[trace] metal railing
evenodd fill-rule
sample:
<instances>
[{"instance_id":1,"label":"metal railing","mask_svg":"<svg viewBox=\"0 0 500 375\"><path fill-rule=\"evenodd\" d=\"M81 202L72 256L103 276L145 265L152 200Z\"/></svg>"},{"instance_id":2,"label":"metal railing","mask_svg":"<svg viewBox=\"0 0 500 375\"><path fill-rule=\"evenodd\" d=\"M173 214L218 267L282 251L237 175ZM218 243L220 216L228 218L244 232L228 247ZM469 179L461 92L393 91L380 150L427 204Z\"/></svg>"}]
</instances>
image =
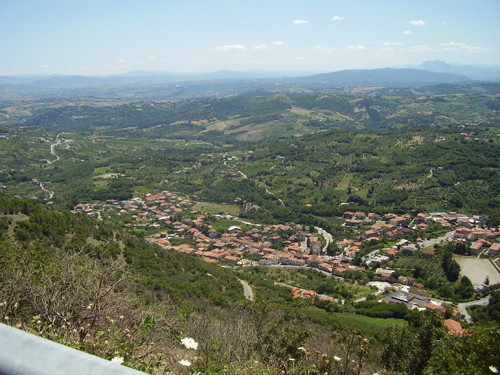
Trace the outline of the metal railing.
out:
<instances>
[{"instance_id":1,"label":"metal railing","mask_svg":"<svg viewBox=\"0 0 500 375\"><path fill-rule=\"evenodd\" d=\"M0 323L0 375L89 375L139 375L143 373L65 346Z\"/></svg>"}]
</instances>

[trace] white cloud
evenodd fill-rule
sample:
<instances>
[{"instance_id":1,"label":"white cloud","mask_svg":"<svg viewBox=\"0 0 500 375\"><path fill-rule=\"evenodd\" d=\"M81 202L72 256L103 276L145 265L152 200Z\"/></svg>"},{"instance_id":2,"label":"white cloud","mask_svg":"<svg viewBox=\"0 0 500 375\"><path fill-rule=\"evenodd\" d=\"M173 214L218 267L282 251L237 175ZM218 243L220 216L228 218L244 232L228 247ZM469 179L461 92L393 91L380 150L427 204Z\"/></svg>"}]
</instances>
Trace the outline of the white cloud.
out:
<instances>
[{"instance_id":1,"label":"white cloud","mask_svg":"<svg viewBox=\"0 0 500 375\"><path fill-rule=\"evenodd\" d=\"M391 51L395 50L391 47L384 47L382 48L380 49L382 50L387 51Z\"/></svg>"},{"instance_id":2,"label":"white cloud","mask_svg":"<svg viewBox=\"0 0 500 375\"><path fill-rule=\"evenodd\" d=\"M45 64L43 65L40 66L40 67L47 70L48 68L49 70L49 65Z\"/></svg>"},{"instance_id":3,"label":"white cloud","mask_svg":"<svg viewBox=\"0 0 500 375\"><path fill-rule=\"evenodd\" d=\"M280 41L276 41L278 42L272 42L272 45L284 45L284 43Z\"/></svg>"},{"instance_id":4,"label":"white cloud","mask_svg":"<svg viewBox=\"0 0 500 375\"><path fill-rule=\"evenodd\" d=\"M118 60L117 63L123 63L121 64L125 63L125 60L122 58Z\"/></svg>"},{"instance_id":5,"label":"white cloud","mask_svg":"<svg viewBox=\"0 0 500 375\"><path fill-rule=\"evenodd\" d=\"M413 26L424 26L428 24L422 20L412 20L414 21L410 21L409 24Z\"/></svg>"},{"instance_id":6,"label":"white cloud","mask_svg":"<svg viewBox=\"0 0 500 375\"><path fill-rule=\"evenodd\" d=\"M150 56L145 60L150 61L154 61L157 59L155 57L151 56Z\"/></svg>"},{"instance_id":7,"label":"white cloud","mask_svg":"<svg viewBox=\"0 0 500 375\"><path fill-rule=\"evenodd\" d=\"M270 50L271 48L263 44L259 44L261 45L257 45L252 48L255 50Z\"/></svg>"},{"instance_id":8,"label":"white cloud","mask_svg":"<svg viewBox=\"0 0 500 375\"><path fill-rule=\"evenodd\" d=\"M336 49L332 47L324 47L317 45L318 46L311 47L311 49L319 51L321 53L334 53L332 52Z\"/></svg>"},{"instance_id":9,"label":"white cloud","mask_svg":"<svg viewBox=\"0 0 500 375\"><path fill-rule=\"evenodd\" d=\"M409 48L410 51L415 52L425 52L434 51L434 49L433 49L427 45L417 45Z\"/></svg>"},{"instance_id":10,"label":"white cloud","mask_svg":"<svg viewBox=\"0 0 500 375\"><path fill-rule=\"evenodd\" d=\"M309 22L310 21L302 20L295 20L291 22L294 24L308 24Z\"/></svg>"},{"instance_id":11,"label":"white cloud","mask_svg":"<svg viewBox=\"0 0 500 375\"><path fill-rule=\"evenodd\" d=\"M468 45L464 43L447 42L449 43L441 43L440 46L443 47L443 50L448 51L461 51L469 53L480 53L489 52L489 49L481 47L471 46Z\"/></svg>"},{"instance_id":12,"label":"white cloud","mask_svg":"<svg viewBox=\"0 0 500 375\"><path fill-rule=\"evenodd\" d=\"M305 57L301 56L300 57L296 57L295 60L305 60Z\"/></svg>"},{"instance_id":13,"label":"white cloud","mask_svg":"<svg viewBox=\"0 0 500 375\"><path fill-rule=\"evenodd\" d=\"M340 21L345 19L344 17L338 16L333 16L335 17L331 18L331 20L336 21Z\"/></svg>"},{"instance_id":14,"label":"white cloud","mask_svg":"<svg viewBox=\"0 0 500 375\"><path fill-rule=\"evenodd\" d=\"M398 42L385 42L382 44L388 46L392 45L396 46L400 46L404 45L404 43Z\"/></svg>"},{"instance_id":15,"label":"white cloud","mask_svg":"<svg viewBox=\"0 0 500 375\"><path fill-rule=\"evenodd\" d=\"M235 51L239 51L246 50L246 47L242 45L228 45L227 44L220 46L216 46L215 48L210 50L211 51L218 52Z\"/></svg>"},{"instance_id":16,"label":"white cloud","mask_svg":"<svg viewBox=\"0 0 500 375\"><path fill-rule=\"evenodd\" d=\"M358 46L352 45L348 47L347 48L347 49L352 50L366 50L366 47L362 46Z\"/></svg>"},{"instance_id":17,"label":"white cloud","mask_svg":"<svg viewBox=\"0 0 500 375\"><path fill-rule=\"evenodd\" d=\"M90 64L93 64L95 62L93 61L89 61Z\"/></svg>"},{"instance_id":18,"label":"white cloud","mask_svg":"<svg viewBox=\"0 0 500 375\"><path fill-rule=\"evenodd\" d=\"M410 35L411 33L411 31L407 30L408 31L404 31L404 35Z\"/></svg>"}]
</instances>

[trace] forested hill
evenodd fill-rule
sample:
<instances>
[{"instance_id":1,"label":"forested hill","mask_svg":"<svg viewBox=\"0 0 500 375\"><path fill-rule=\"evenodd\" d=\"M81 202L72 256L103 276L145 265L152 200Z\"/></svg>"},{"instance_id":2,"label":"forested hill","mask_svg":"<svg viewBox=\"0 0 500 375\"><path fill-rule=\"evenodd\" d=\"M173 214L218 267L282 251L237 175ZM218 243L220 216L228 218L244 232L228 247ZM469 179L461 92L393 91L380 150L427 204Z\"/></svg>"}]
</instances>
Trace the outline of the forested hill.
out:
<instances>
[{"instance_id":1,"label":"forested hill","mask_svg":"<svg viewBox=\"0 0 500 375\"><path fill-rule=\"evenodd\" d=\"M496 110L500 106L498 98L490 94L465 93L462 86L445 85L398 92L389 90L364 94L352 92L332 94L290 91L281 89L253 91L241 96L221 99L205 99L176 102L141 102L130 104L122 104L99 102L82 104L77 100L73 103L64 102L34 103L30 106L25 104L16 111L12 106L5 105L4 113L8 113L8 122L22 126L38 126L53 131L93 132L100 135L195 140L223 143L235 143L243 141L284 138L313 133L322 130L337 128L380 131L406 127L455 126L467 123L486 123L496 116Z\"/></svg>"}]
</instances>

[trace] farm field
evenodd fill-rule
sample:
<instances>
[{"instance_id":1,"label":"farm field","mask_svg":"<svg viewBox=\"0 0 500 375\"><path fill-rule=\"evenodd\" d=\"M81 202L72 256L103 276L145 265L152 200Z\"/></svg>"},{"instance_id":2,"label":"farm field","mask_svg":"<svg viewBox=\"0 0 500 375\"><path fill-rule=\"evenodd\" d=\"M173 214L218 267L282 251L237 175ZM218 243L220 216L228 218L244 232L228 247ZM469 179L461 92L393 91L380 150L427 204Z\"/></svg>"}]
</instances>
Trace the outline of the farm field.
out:
<instances>
[{"instance_id":1,"label":"farm field","mask_svg":"<svg viewBox=\"0 0 500 375\"><path fill-rule=\"evenodd\" d=\"M470 257L466 257L456 256L453 258L457 261L461 268L461 275L469 278L474 286L477 286L482 284L488 275L491 284L500 283L500 274L493 266L488 259L481 259Z\"/></svg>"}]
</instances>

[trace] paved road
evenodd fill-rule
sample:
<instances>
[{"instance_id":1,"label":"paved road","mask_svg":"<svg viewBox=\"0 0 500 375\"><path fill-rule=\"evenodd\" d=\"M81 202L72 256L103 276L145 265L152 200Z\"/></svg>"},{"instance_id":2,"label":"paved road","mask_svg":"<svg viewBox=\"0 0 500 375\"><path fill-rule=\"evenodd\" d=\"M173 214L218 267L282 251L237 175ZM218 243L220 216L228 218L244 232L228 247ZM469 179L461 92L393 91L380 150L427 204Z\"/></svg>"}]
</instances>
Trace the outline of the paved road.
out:
<instances>
[{"instance_id":1,"label":"paved road","mask_svg":"<svg viewBox=\"0 0 500 375\"><path fill-rule=\"evenodd\" d=\"M243 285L244 293L245 298L250 300L252 301L254 300L253 293L252 289L251 288L245 281L241 280L239 280L242 285Z\"/></svg>"},{"instance_id":2,"label":"paved road","mask_svg":"<svg viewBox=\"0 0 500 375\"><path fill-rule=\"evenodd\" d=\"M451 232L446 233L446 235L442 237L440 237L433 239L423 241L423 243L422 243L424 248L427 247L433 246L436 244L438 244L447 241L453 241L454 231L449 231Z\"/></svg>"},{"instance_id":3,"label":"paved road","mask_svg":"<svg viewBox=\"0 0 500 375\"><path fill-rule=\"evenodd\" d=\"M489 302L490 298L490 294L482 299L474 301L463 303L459 303L458 306L461 316L465 318L469 323L473 323L471 318L466 309L466 307L476 305L487 306Z\"/></svg>"},{"instance_id":4,"label":"paved road","mask_svg":"<svg viewBox=\"0 0 500 375\"><path fill-rule=\"evenodd\" d=\"M323 249L323 253L326 253L327 250L329 245L333 242L333 238L332 235L327 232L323 229L319 227L316 227L316 230L317 228L319 234L323 236L325 238L326 244Z\"/></svg>"}]
</instances>

